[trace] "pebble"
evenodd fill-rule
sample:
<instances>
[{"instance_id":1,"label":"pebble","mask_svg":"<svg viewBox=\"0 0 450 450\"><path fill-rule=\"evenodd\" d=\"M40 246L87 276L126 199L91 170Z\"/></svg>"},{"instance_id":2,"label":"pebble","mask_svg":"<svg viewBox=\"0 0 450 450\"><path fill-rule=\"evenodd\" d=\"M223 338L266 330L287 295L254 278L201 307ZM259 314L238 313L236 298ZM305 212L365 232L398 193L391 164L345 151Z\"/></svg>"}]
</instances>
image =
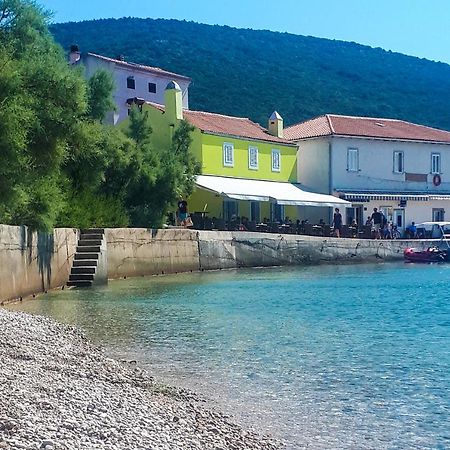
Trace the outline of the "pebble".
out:
<instances>
[{"instance_id":1,"label":"pebble","mask_svg":"<svg viewBox=\"0 0 450 450\"><path fill-rule=\"evenodd\" d=\"M133 362L119 362L106 357L104 350L89 343L79 329L60 324L48 318L0 309L0 399L0 449L71 450L93 449L108 450L124 449L161 450L274 450L282 447L281 443L273 439L242 428L220 412L208 408L207 404L194 393L187 390L159 384Z\"/></svg>"}]
</instances>

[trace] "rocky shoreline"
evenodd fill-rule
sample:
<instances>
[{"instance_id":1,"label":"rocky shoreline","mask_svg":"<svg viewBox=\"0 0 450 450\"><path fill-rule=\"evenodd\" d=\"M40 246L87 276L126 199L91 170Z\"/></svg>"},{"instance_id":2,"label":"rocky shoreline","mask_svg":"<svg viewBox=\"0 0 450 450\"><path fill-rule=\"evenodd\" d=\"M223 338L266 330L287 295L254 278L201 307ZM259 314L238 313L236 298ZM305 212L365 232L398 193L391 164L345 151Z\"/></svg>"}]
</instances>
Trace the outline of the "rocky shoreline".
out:
<instances>
[{"instance_id":1,"label":"rocky shoreline","mask_svg":"<svg viewBox=\"0 0 450 450\"><path fill-rule=\"evenodd\" d=\"M281 443L242 428L225 415L208 408L191 392L158 384L146 372L135 366L108 358L102 349L91 345L79 330L44 317L0 309L0 449L22 449L57 450L61 449L182 450L186 449L219 450L273 450L281 448Z\"/></svg>"}]
</instances>

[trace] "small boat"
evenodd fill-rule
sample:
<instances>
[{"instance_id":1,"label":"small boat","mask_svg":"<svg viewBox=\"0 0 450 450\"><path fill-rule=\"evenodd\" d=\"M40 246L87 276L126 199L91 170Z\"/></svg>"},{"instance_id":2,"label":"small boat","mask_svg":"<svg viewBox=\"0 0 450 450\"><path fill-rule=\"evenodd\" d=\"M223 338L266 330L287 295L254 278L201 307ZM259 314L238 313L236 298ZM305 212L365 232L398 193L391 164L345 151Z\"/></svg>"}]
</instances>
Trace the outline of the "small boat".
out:
<instances>
[{"instance_id":1,"label":"small boat","mask_svg":"<svg viewBox=\"0 0 450 450\"><path fill-rule=\"evenodd\" d=\"M406 248L404 251L404 257L406 261L411 262L425 263L438 262L443 262L449 260L449 252L445 250L442 250L436 246L432 246L424 250L413 248Z\"/></svg>"},{"instance_id":2,"label":"small boat","mask_svg":"<svg viewBox=\"0 0 450 450\"><path fill-rule=\"evenodd\" d=\"M404 251L404 259L408 262L428 263L435 262L450 262L450 222L426 222L417 225L418 235L423 238L433 240L429 244L428 248L424 249L420 249L412 247L406 248Z\"/></svg>"}]
</instances>

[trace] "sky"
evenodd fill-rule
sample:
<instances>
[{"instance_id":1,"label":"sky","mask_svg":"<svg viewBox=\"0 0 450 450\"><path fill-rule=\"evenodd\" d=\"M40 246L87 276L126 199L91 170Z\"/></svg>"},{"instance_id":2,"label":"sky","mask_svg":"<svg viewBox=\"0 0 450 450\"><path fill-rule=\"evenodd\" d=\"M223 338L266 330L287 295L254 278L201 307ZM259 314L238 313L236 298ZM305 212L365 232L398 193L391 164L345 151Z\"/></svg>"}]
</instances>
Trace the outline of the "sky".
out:
<instances>
[{"instance_id":1,"label":"sky","mask_svg":"<svg viewBox=\"0 0 450 450\"><path fill-rule=\"evenodd\" d=\"M179 19L209 24L225 25L240 28L264 29L354 42L432 60L450 63L450 0L277 0L115 0L36 0L43 8L53 12L53 22L79 21L92 19L130 17Z\"/></svg>"}]
</instances>

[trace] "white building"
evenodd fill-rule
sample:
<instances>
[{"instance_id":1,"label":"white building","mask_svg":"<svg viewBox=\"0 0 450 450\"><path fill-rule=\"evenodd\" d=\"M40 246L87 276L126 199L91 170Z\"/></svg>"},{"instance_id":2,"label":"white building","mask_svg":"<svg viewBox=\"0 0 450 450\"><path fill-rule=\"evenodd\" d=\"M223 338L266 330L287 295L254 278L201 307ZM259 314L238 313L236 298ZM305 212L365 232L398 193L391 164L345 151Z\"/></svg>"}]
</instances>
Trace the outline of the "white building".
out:
<instances>
[{"instance_id":1,"label":"white building","mask_svg":"<svg viewBox=\"0 0 450 450\"><path fill-rule=\"evenodd\" d=\"M353 208L346 208L345 219L347 223L354 218L362 225L375 207L381 209L387 217L402 230L413 221L417 223L426 221L450 219L450 132L419 125L399 120L331 115L327 114L284 129L285 138L298 142L298 181L307 187L317 192L335 195L352 202ZM310 209L303 213L317 220L317 210Z\"/></svg>"},{"instance_id":2,"label":"white building","mask_svg":"<svg viewBox=\"0 0 450 450\"><path fill-rule=\"evenodd\" d=\"M77 46L72 46L69 57L70 64L77 64L82 63L85 67L85 74L86 78L90 78L97 70L103 69L111 72L115 83L115 90L113 96L117 106L115 112L111 112L104 121L116 125L128 116L130 105L137 100L154 102L160 104L164 103L164 92L168 83L176 80L182 91L183 108L188 109L188 88L191 82L191 78L158 68L127 62L122 59L115 59L91 53L80 54Z\"/></svg>"}]
</instances>

